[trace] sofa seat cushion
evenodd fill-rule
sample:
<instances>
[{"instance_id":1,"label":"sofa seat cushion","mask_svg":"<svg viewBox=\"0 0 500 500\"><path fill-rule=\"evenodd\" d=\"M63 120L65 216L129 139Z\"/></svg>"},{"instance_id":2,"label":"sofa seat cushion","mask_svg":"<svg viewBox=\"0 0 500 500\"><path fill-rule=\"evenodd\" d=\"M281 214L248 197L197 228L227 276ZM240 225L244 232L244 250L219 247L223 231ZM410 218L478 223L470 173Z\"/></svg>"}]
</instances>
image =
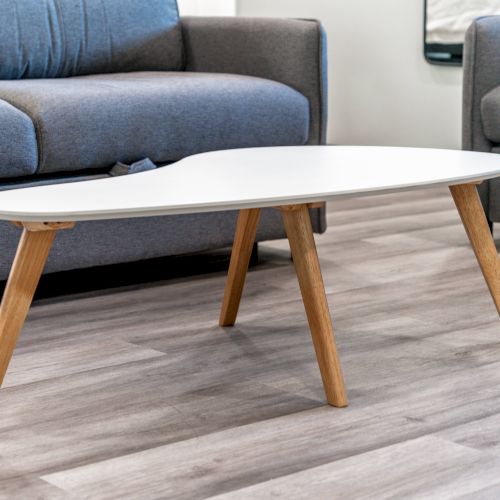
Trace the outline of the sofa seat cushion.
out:
<instances>
[{"instance_id":1,"label":"sofa seat cushion","mask_svg":"<svg viewBox=\"0 0 500 500\"><path fill-rule=\"evenodd\" d=\"M481 105L481 115L484 134L489 140L497 144L500 143L500 85L489 92L482 98Z\"/></svg>"},{"instance_id":2,"label":"sofa seat cushion","mask_svg":"<svg viewBox=\"0 0 500 500\"><path fill-rule=\"evenodd\" d=\"M41 80L0 81L0 99L4 99L30 116L36 128L39 148L38 172L42 173L112 167L116 162L130 163L148 157L157 163L173 162L192 154L214 150L247 147L306 144L309 132L309 103L302 94L283 84L259 78L235 75L179 72L147 72Z\"/></svg>"},{"instance_id":3,"label":"sofa seat cushion","mask_svg":"<svg viewBox=\"0 0 500 500\"><path fill-rule=\"evenodd\" d=\"M183 41L176 0L0 0L0 79L45 78L126 71L165 70L183 70Z\"/></svg>"},{"instance_id":4,"label":"sofa seat cushion","mask_svg":"<svg viewBox=\"0 0 500 500\"><path fill-rule=\"evenodd\" d=\"M37 145L35 130L32 120L24 113L7 102L0 100L0 178L16 177L20 177L32 174L36 172L38 160Z\"/></svg>"}]
</instances>

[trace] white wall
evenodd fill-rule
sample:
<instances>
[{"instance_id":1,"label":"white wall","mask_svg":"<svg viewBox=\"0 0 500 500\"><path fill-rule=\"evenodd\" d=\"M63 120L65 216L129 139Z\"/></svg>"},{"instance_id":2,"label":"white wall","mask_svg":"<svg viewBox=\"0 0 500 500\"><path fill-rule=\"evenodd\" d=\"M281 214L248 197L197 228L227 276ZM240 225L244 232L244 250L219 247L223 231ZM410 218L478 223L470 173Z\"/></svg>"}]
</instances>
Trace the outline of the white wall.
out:
<instances>
[{"instance_id":1,"label":"white wall","mask_svg":"<svg viewBox=\"0 0 500 500\"><path fill-rule=\"evenodd\" d=\"M178 0L180 15L212 15L216 16L221 15L235 15L236 9L236 0Z\"/></svg>"},{"instance_id":2,"label":"white wall","mask_svg":"<svg viewBox=\"0 0 500 500\"><path fill-rule=\"evenodd\" d=\"M423 59L423 0L238 0L238 14L250 16L276 16L316 18L323 20L329 37L330 117L329 142L340 144L400 145L426 147L460 148L461 124L461 85L462 73L460 68L431 66Z\"/></svg>"}]
</instances>

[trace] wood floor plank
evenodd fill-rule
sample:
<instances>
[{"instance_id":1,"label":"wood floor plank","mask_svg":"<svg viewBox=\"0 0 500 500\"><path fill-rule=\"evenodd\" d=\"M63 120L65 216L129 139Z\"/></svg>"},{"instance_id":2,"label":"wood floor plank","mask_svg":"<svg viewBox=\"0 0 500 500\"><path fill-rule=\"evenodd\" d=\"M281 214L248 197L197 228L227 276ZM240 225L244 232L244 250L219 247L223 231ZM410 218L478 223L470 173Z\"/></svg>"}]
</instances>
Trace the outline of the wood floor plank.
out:
<instances>
[{"instance_id":1,"label":"wood floor plank","mask_svg":"<svg viewBox=\"0 0 500 500\"><path fill-rule=\"evenodd\" d=\"M24 473L47 473L61 468L72 467L100 461L177 441L256 421L263 420L321 406L321 402L253 382L216 385L213 379L203 385L201 377L193 377L180 389L180 379L173 381L172 372L161 366L162 359L149 360L149 367L131 363L108 370L100 370L64 377L65 387L61 387L59 379L6 389L0 400L5 411L2 415L0 433L3 453ZM35 397L27 401L23 395L36 393ZM29 408L37 408L37 413L29 413ZM24 425L18 425L21 417ZM57 442L57 453L53 452Z\"/></svg>"},{"instance_id":2,"label":"wood floor plank","mask_svg":"<svg viewBox=\"0 0 500 500\"><path fill-rule=\"evenodd\" d=\"M31 383L47 379L63 377L71 374L148 359L166 355L164 353L122 341L118 339L103 339L101 335L86 335L86 342L73 338L46 342L42 345L34 344L18 348L3 385L4 388Z\"/></svg>"},{"instance_id":3,"label":"wood floor plank","mask_svg":"<svg viewBox=\"0 0 500 500\"><path fill-rule=\"evenodd\" d=\"M494 414L484 418L476 419L461 425L447 429L439 433L439 436L458 444L480 450L485 450L500 457L500 415Z\"/></svg>"},{"instance_id":4,"label":"wood floor plank","mask_svg":"<svg viewBox=\"0 0 500 500\"><path fill-rule=\"evenodd\" d=\"M214 500L241 500L251 498L267 499L282 498L328 500L332 498L381 499L430 499L443 500L457 498L457 494L472 494L489 486L499 487L500 481L498 473L500 460L479 452L432 437L425 437L384 448L312 469L308 469L296 474L282 477L255 486L212 498Z\"/></svg>"},{"instance_id":5,"label":"wood floor plank","mask_svg":"<svg viewBox=\"0 0 500 500\"><path fill-rule=\"evenodd\" d=\"M497 500L500 496L500 485L492 485L494 486L487 487L470 494L459 495L456 497L460 500Z\"/></svg>"},{"instance_id":6,"label":"wood floor plank","mask_svg":"<svg viewBox=\"0 0 500 500\"><path fill-rule=\"evenodd\" d=\"M25 474L21 473L7 461L0 457L0 500L34 499L41 500L70 500L75 498L71 495L32 474Z\"/></svg>"}]
</instances>

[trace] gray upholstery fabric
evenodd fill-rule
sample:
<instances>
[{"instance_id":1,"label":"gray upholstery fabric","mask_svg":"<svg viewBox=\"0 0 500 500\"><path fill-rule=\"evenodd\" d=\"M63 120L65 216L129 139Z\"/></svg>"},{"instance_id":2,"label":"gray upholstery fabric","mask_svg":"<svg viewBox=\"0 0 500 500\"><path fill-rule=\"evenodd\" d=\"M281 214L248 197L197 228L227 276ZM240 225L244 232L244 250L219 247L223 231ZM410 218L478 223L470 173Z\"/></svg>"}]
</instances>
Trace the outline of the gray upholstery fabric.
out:
<instances>
[{"instance_id":1,"label":"gray upholstery fabric","mask_svg":"<svg viewBox=\"0 0 500 500\"><path fill-rule=\"evenodd\" d=\"M496 222L500 222L500 182L498 178L488 182L489 192L489 198L490 202L489 207L489 216L492 221Z\"/></svg>"},{"instance_id":2,"label":"gray upholstery fabric","mask_svg":"<svg viewBox=\"0 0 500 500\"><path fill-rule=\"evenodd\" d=\"M308 144L321 144L325 142L327 113L327 89L326 36L321 26L317 21L300 20L241 18L190 17L181 19L184 36L186 59L186 67L187 71L218 72L257 76L281 82L295 89L308 98L310 103L311 123Z\"/></svg>"},{"instance_id":3,"label":"gray upholstery fabric","mask_svg":"<svg viewBox=\"0 0 500 500\"><path fill-rule=\"evenodd\" d=\"M98 73L157 70L180 70L183 66L183 45L176 0L0 0L0 79L46 78Z\"/></svg>"},{"instance_id":4,"label":"gray upholstery fabric","mask_svg":"<svg viewBox=\"0 0 500 500\"><path fill-rule=\"evenodd\" d=\"M485 134L482 116L482 102L484 97L494 89L500 85L500 16L491 16L476 19L467 32L464 53L463 125L463 149L477 151L490 152L494 145ZM500 180L494 180L484 183L478 188L488 217L493 221L500 222L500 212L497 201L492 198L497 197L500 186ZM489 131L492 132L493 126L491 119L487 126Z\"/></svg>"},{"instance_id":5,"label":"gray upholstery fabric","mask_svg":"<svg viewBox=\"0 0 500 500\"><path fill-rule=\"evenodd\" d=\"M484 136L493 143L500 143L500 86L488 92L482 99L481 104L481 116L483 127Z\"/></svg>"},{"instance_id":6,"label":"gray upholstery fabric","mask_svg":"<svg viewBox=\"0 0 500 500\"><path fill-rule=\"evenodd\" d=\"M74 229L60 232L54 242L45 271L47 273L89 267L135 261L143 259L174 255L227 247L232 245L237 214L233 212L218 212L216 213L108 221L89 222L77 224ZM0 221L0 246L2 250L0 261L0 279L6 279L13 259L21 231L10 223ZM279 212L273 209L263 210L256 241L264 241L284 237L285 235ZM324 231L324 218L318 210L312 210L313 227L317 231Z\"/></svg>"},{"instance_id":7,"label":"gray upholstery fabric","mask_svg":"<svg viewBox=\"0 0 500 500\"><path fill-rule=\"evenodd\" d=\"M298 92L280 83L247 76L180 72L145 72L40 80L0 81L0 97L26 112L33 120L37 130L39 145L39 173L110 167L118 161L129 163L148 157L157 164L175 161L192 154L213 150L249 147L305 144L309 136L309 104L306 98Z\"/></svg>"},{"instance_id":8,"label":"gray upholstery fabric","mask_svg":"<svg viewBox=\"0 0 500 500\"><path fill-rule=\"evenodd\" d=\"M38 161L37 144L34 126L30 118L22 112L4 101L0 100L0 178L17 177L33 174L36 170Z\"/></svg>"}]
</instances>

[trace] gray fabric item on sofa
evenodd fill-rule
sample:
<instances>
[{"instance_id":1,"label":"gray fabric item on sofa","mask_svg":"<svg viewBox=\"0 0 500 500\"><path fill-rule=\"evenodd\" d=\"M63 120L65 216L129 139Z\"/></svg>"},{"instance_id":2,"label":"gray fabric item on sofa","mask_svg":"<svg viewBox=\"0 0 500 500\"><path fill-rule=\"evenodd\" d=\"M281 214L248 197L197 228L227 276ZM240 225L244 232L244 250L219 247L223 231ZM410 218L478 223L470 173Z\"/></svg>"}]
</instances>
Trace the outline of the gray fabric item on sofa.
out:
<instances>
[{"instance_id":1,"label":"gray fabric item on sofa","mask_svg":"<svg viewBox=\"0 0 500 500\"><path fill-rule=\"evenodd\" d=\"M141 72L54 79L11 81L0 81L0 97L22 110L31 117L37 129L39 145L39 162L38 173L58 172L111 167L117 160L128 164L148 156L155 163L172 162L193 154L212 150L250 147L306 144L309 136L309 102L302 94L283 84L266 79L237 75L180 72Z\"/></svg>"},{"instance_id":2,"label":"gray fabric item on sofa","mask_svg":"<svg viewBox=\"0 0 500 500\"><path fill-rule=\"evenodd\" d=\"M108 175L112 177L135 174L140 173L151 170L155 170L157 167L149 158L145 158L131 164L126 164L119 162L116 163L109 172Z\"/></svg>"},{"instance_id":3,"label":"gray fabric item on sofa","mask_svg":"<svg viewBox=\"0 0 500 500\"><path fill-rule=\"evenodd\" d=\"M49 78L89 74L132 71L167 70L183 70L183 45L176 0L0 0L0 79Z\"/></svg>"},{"instance_id":4,"label":"gray fabric item on sofa","mask_svg":"<svg viewBox=\"0 0 500 500\"><path fill-rule=\"evenodd\" d=\"M36 170L38 162L37 142L34 125L29 117L21 111L4 101L0 100L0 178L13 177L19 177L34 174Z\"/></svg>"}]
</instances>

